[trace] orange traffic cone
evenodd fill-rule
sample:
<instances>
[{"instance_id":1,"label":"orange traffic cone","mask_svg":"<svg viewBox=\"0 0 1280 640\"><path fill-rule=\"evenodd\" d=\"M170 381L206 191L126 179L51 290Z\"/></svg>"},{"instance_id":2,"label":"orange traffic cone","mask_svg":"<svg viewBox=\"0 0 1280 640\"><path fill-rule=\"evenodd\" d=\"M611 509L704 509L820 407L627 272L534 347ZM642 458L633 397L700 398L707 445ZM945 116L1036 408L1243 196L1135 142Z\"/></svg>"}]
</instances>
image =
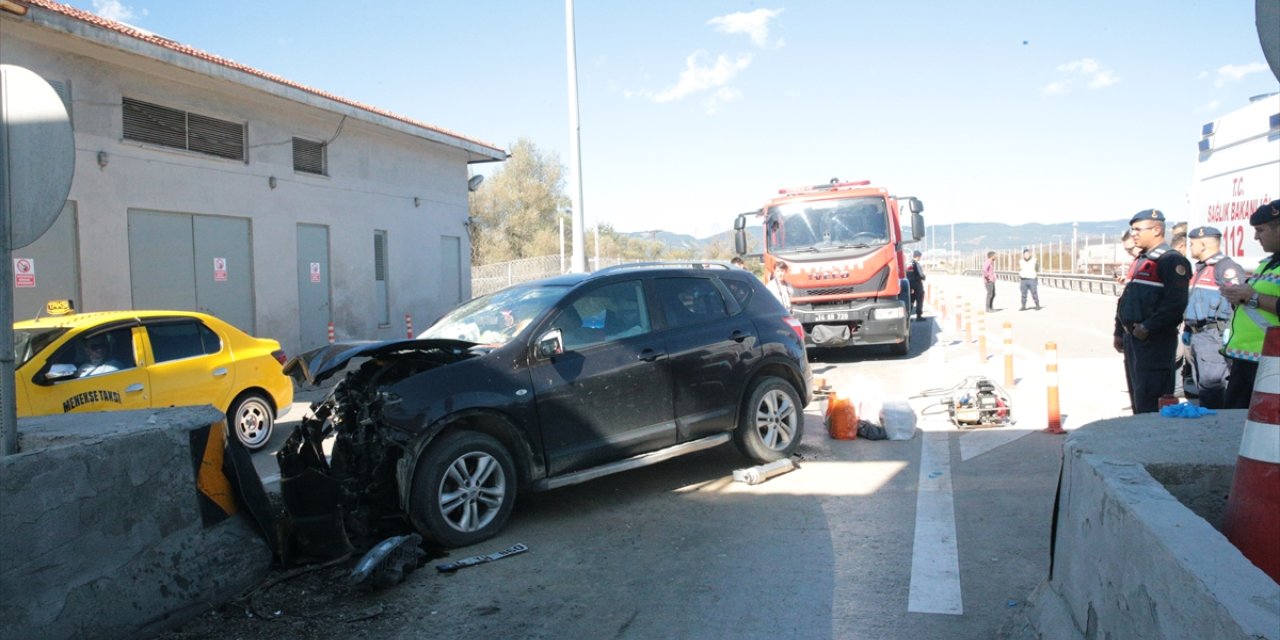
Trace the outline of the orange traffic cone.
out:
<instances>
[{"instance_id":1,"label":"orange traffic cone","mask_svg":"<svg viewBox=\"0 0 1280 640\"><path fill-rule=\"evenodd\" d=\"M1276 581L1280 583L1280 326L1267 329L1232 485L1224 518L1223 530L1227 538L1252 562Z\"/></svg>"}]
</instances>

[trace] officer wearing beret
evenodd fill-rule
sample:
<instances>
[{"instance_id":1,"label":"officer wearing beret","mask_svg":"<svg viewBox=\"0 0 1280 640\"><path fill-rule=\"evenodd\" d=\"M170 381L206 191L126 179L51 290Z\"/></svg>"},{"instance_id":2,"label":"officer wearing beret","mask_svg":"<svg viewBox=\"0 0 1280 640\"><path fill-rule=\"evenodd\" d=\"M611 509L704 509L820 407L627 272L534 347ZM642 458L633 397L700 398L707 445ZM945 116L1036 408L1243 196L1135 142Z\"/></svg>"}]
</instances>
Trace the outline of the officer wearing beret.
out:
<instances>
[{"instance_id":1,"label":"officer wearing beret","mask_svg":"<svg viewBox=\"0 0 1280 640\"><path fill-rule=\"evenodd\" d=\"M923 305L925 294L923 281L926 279L919 262L922 255L921 251L917 250L912 253L912 259L907 265L907 278L909 282L911 300L912 304L908 311L914 310L916 316L916 320L923 320Z\"/></svg>"},{"instance_id":2,"label":"officer wearing beret","mask_svg":"<svg viewBox=\"0 0 1280 640\"><path fill-rule=\"evenodd\" d=\"M1266 328L1280 326L1280 209L1280 199L1259 206L1248 220L1263 250L1271 253L1243 284L1221 287L1222 296L1236 306L1224 352L1229 361L1229 372L1224 401L1224 408L1249 408Z\"/></svg>"},{"instance_id":3,"label":"officer wearing beret","mask_svg":"<svg viewBox=\"0 0 1280 640\"><path fill-rule=\"evenodd\" d=\"M1208 408L1222 408L1227 369L1226 358L1221 354L1224 332L1231 322L1232 306L1221 294L1221 287L1241 284L1244 270L1220 251L1221 232L1213 227L1203 226L1191 230L1187 235L1191 258L1196 260L1184 320L1183 343L1194 372L1201 406Z\"/></svg>"},{"instance_id":4,"label":"officer wearing beret","mask_svg":"<svg viewBox=\"0 0 1280 640\"><path fill-rule=\"evenodd\" d=\"M1165 242L1165 215L1157 210L1149 209L1138 212L1130 219L1130 229L1137 245L1141 250L1118 302L1113 345L1125 354L1126 372L1132 391L1134 414L1158 411L1159 397L1174 392L1174 366L1181 322L1187 305L1190 268L1188 261Z\"/></svg>"}]
</instances>

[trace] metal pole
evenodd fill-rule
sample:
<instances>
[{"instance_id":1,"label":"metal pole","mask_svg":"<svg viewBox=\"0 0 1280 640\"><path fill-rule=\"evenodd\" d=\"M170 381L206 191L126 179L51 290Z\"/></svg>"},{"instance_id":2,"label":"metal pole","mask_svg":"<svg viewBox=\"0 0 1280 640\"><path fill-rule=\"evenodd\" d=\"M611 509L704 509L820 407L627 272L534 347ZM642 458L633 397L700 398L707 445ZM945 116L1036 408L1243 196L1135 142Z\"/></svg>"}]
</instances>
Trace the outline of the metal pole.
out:
<instances>
[{"instance_id":1,"label":"metal pole","mask_svg":"<svg viewBox=\"0 0 1280 640\"><path fill-rule=\"evenodd\" d=\"M8 143L5 133L7 126L0 121L0 324L0 369L0 428L3 432L2 442L4 456L18 453L18 442L16 408L15 360L14 352L12 289L12 231L9 206L10 197Z\"/></svg>"},{"instance_id":2,"label":"metal pole","mask_svg":"<svg viewBox=\"0 0 1280 640\"><path fill-rule=\"evenodd\" d=\"M1078 222L1073 222L1072 225L1073 233L1071 245L1071 257L1068 263L1070 270L1073 274L1076 270L1075 265L1077 253L1077 246L1078 226Z\"/></svg>"},{"instance_id":3,"label":"metal pole","mask_svg":"<svg viewBox=\"0 0 1280 640\"><path fill-rule=\"evenodd\" d=\"M572 230L573 254L571 271L584 274L587 270L585 246L585 216L582 205L583 193L581 173L581 165L580 128L578 114L579 108L577 86L575 32L574 21L574 0L565 0L567 61L568 73L568 90L570 138L570 185L569 192L575 217Z\"/></svg>"},{"instance_id":4,"label":"metal pole","mask_svg":"<svg viewBox=\"0 0 1280 640\"><path fill-rule=\"evenodd\" d=\"M564 274L566 269L565 258L564 216L564 212L557 212L557 216L559 225L559 240L560 262L560 273Z\"/></svg>"}]
</instances>

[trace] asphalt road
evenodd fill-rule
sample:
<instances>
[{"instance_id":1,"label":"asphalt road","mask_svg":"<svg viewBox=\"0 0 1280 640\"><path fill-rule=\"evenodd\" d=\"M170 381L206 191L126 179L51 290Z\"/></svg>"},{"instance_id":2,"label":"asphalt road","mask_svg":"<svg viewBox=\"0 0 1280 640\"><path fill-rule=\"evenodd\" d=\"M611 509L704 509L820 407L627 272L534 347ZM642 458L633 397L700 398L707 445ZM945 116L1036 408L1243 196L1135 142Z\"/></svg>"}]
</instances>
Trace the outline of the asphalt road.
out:
<instances>
[{"instance_id":1,"label":"asphalt road","mask_svg":"<svg viewBox=\"0 0 1280 640\"><path fill-rule=\"evenodd\" d=\"M623 638L720 637L751 638L990 638L1017 634L1020 605L1047 573L1050 524L1062 437L1046 434L1045 342L1057 343L1063 423L1069 430L1096 419L1124 414L1127 403L1119 355L1111 349L1110 326L1115 298L1041 289L1041 311L1017 311L1016 285L1000 283L995 306L1006 309L986 317L988 358L981 359L975 318L969 339L951 317L938 316L937 298L961 296L980 309L984 289L978 280L933 276L934 301L925 321L914 324L910 355L896 359L881 348L813 352L815 373L863 407L865 417L886 401L910 402L920 427L911 441L834 441L824 432L819 401L808 408L800 469L755 486L732 482L732 471L747 465L731 446L541 494L523 495L507 528L494 540L450 554L457 559L527 543L530 552L449 574L439 574L429 565L411 574L403 585L376 593L351 595L329 610L376 607L376 614L358 622L324 623L324 612L278 611L283 618L298 616L293 631L316 637L416 638L420 637ZM975 375L1005 381L1000 322L1012 323L1015 387L1009 388L1015 425L960 431L940 412L942 395L927 395ZM288 433L290 413L258 462L266 477L275 473L269 454Z\"/></svg>"}]
</instances>

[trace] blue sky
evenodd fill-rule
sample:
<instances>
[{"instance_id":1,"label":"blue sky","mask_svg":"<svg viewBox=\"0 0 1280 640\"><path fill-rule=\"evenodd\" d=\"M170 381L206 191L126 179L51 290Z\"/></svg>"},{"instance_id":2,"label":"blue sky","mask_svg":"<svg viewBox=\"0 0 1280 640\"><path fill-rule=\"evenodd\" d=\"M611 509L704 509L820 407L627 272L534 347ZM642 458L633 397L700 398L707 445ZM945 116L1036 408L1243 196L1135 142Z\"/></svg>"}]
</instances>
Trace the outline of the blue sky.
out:
<instances>
[{"instance_id":1,"label":"blue sky","mask_svg":"<svg viewBox=\"0 0 1280 640\"><path fill-rule=\"evenodd\" d=\"M1184 220L1200 125L1246 104L1250 96L1278 91L1258 44L1251 0L1171 0L930 2L812 1L771 3L650 0L630 3L580 0L575 3L585 212L624 231L659 229L705 236L731 227L734 214L756 208L781 187L862 178L925 201L928 224L989 221L1014 223L1118 219L1152 206ZM414 0L343 2L288 0L76 0L69 3L286 78L508 147L522 136L569 163L564 2L557 0L471 2Z\"/></svg>"}]
</instances>

